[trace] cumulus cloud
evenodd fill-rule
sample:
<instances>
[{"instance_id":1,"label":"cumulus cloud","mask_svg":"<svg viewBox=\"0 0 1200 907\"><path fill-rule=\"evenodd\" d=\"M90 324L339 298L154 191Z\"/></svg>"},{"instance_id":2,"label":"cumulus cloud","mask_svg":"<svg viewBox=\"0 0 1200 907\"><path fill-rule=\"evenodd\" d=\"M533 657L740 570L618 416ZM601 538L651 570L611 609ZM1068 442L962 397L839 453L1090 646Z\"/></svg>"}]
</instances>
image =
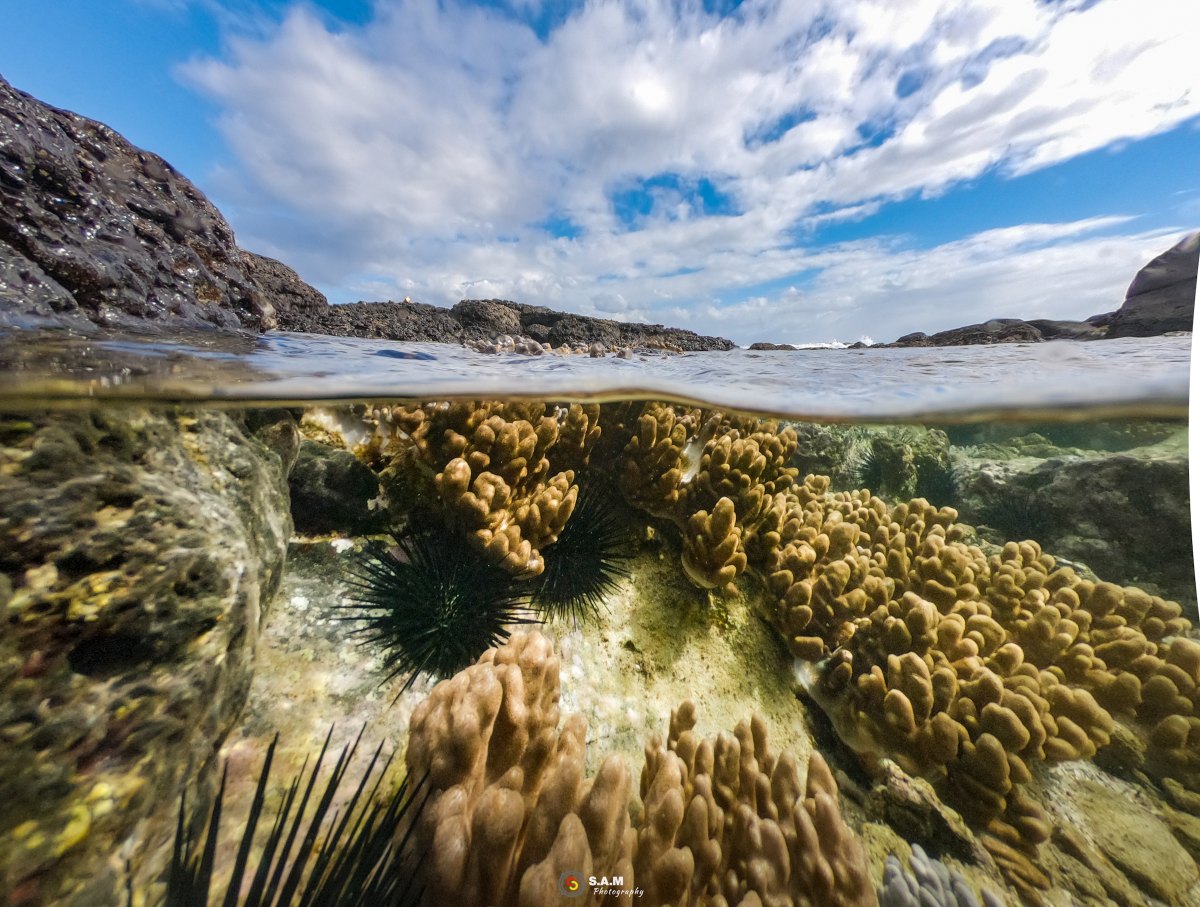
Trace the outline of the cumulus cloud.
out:
<instances>
[{"instance_id":1,"label":"cumulus cloud","mask_svg":"<svg viewBox=\"0 0 1200 907\"><path fill-rule=\"evenodd\" d=\"M751 0L723 17L692 0L588 0L561 13L553 27L534 28L548 4L526 0L486 8L452 0L378 0L371 22L344 27L297 5L272 26L229 38L222 56L187 63L183 76L220 106L219 124L236 158L215 180L244 243L283 257L339 297L408 295L438 304L486 294L628 319L671 320L748 339L748 324L789 323L811 340L885 329L937 329L938 311L878 309L957 293L955 313L1081 316L1112 307L1145 251L1146 236L1132 232L1120 254L1096 257L1106 240L1080 234L1122 226L1117 221L985 233L917 254L888 239L817 249L799 239L821 224L865 217L890 200L937 194L986 172L1025 173L1107 145L1168 130L1200 113L1200 100L1180 74L1193 72L1200 6L1168 0L913 0L899 6L890 0ZM1003 274L1002 255L1017 256L1013 276L1038 265L1063 276L1057 291ZM983 282L1009 297L961 296ZM620 202L637 199L632 215Z\"/></svg>"}]
</instances>

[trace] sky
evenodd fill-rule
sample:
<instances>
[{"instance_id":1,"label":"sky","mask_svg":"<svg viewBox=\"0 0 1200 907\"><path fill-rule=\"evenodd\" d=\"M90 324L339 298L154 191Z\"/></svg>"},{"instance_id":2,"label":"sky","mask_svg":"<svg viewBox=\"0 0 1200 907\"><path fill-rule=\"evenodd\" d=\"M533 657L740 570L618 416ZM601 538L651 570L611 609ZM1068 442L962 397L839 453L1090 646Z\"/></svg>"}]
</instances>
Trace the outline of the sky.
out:
<instances>
[{"instance_id":1,"label":"sky","mask_svg":"<svg viewBox=\"0 0 1200 907\"><path fill-rule=\"evenodd\" d=\"M0 75L43 100L100 120L174 164L219 205L244 248L279 258L337 302L405 298L445 306L464 298L502 298L620 320L664 323L748 342L886 341L998 317L1082 318L1118 308L1137 268L1200 225L1200 4L1173 0L783 0L739 3L734 0L308 0L5 0Z\"/></svg>"}]
</instances>

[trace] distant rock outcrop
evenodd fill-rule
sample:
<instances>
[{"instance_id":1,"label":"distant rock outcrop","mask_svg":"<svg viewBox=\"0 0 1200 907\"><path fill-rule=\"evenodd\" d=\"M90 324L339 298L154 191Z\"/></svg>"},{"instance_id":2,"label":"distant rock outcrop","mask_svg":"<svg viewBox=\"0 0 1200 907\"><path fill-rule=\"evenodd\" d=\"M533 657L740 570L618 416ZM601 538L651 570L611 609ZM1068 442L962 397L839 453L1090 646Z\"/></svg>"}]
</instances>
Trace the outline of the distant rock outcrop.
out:
<instances>
[{"instance_id":1,"label":"distant rock outcrop","mask_svg":"<svg viewBox=\"0 0 1200 907\"><path fill-rule=\"evenodd\" d=\"M693 351L734 349L734 343L723 338L699 335L687 329L612 321L503 300L462 300L450 309L409 302L364 302L307 310L290 310L280 315L280 329L349 337L366 337L413 342L467 342L489 340L505 335L523 335L553 347L600 344L609 348L648 347Z\"/></svg>"},{"instance_id":2,"label":"distant rock outcrop","mask_svg":"<svg viewBox=\"0 0 1200 907\"><path fill-rule=\"evenodd\" d=\"M53 108L14 88L0 77L0 326L20 327L44 324L98 325L146 329L192 327L263 330L275 327L277 303L321 296L280 263L247 254L237 247L231 227L199 190L157 155L138 149L109 127L70 112Z\"/></svg>"},{"instance_id":3,"label":"distant rock outcrop","mask_svg":"<svg viewBox=\"0 0 1200 907\"><path fill-rule=\"evenodd\" d=\"M880 345L889 347L970 345L1018 342L1038 342L1056 339L1091 340L1107 338L1156 336L1174 331L1191 331L1196 300L1198 260L1200 256L1200 230L1187 236L1173 247L1151 261L1137 273L1127 292L1123 305L1116 311L1090 317L1084 321L1001 318L931 334L916 332L902 336L893 343Z\"/></svg>"},{"instance_id":4,"label":"distant rock outcrop","mask_svg":"<svg viewBox=\"0 0 1200 907\"><path fill-rule=\"evenodd\" d=\"M1197 274L1200 257L1200 231L1196 231L1154 259L1139 271L1128 289L1124 303L1107 321L1107 337L1130 337L1153 336L1173 331L1192 331L1197 289Z\"/></svg>"}]
</instances>

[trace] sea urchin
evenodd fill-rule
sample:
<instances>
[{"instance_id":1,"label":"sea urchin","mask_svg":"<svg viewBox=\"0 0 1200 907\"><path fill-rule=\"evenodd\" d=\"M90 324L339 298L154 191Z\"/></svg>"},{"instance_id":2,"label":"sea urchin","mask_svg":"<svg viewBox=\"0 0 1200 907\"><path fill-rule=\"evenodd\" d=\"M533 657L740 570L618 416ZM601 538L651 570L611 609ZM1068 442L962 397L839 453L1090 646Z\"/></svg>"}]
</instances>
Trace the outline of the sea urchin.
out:
<instances>
[{"instance_id":1,"label":"sea urchin","mask_svg":"<svg viewBox=\"0 0 1200 907\"><path fill-rule=\"evenodd\" d=\"M571 517L553 545L543 549L545 565L543 573L535 580L533 603L549 618L566 619L577 625L595 615L604 596L615 588L620 578L630 576L621 563L628 560L628 534L610 494L593 482L581 482L579 494Z\"/></svg>"},{"instance_id":2,"label":"sea urchin","mask_svg":"<svg viewBox=\"0 0 1200 907\"><path fill-rule=\"evenodd\" d=\"M501 644L510 636L508 625L534 622L526 607L526 596L510 574L487 561L462 535L438 528L413 531L392 538L393 545L375 541L365 547L349 580L351 590L340 617L363 622L354 632L368 645L382 651L386 682L400 675L408 675L401 692L408 688L420 672L446 678L469 666L487 649Z\"/></svg>"}]
</instances>

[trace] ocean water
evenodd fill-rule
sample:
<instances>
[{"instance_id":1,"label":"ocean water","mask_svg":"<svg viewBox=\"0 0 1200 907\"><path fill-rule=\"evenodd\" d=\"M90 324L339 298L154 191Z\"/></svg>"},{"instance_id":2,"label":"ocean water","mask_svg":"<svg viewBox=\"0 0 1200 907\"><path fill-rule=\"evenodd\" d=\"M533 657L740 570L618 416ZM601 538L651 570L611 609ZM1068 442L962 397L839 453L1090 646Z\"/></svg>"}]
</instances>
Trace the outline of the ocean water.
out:
<instances>
[{"instance_id":1,"label":"ocean water","mask_svg":"<svg viewBox=\"0 0 1200 907\"><path fill-rule=\"evenodd\" d=\"M0 336L0 670L0 889L12 904L1048 904L1200 904L1200 651L1188 484L1188 337L984 347L673 354L641 350L630 358L480 353L455 347L295 335L145 337Z\"/></svg>"}]
</instances>

